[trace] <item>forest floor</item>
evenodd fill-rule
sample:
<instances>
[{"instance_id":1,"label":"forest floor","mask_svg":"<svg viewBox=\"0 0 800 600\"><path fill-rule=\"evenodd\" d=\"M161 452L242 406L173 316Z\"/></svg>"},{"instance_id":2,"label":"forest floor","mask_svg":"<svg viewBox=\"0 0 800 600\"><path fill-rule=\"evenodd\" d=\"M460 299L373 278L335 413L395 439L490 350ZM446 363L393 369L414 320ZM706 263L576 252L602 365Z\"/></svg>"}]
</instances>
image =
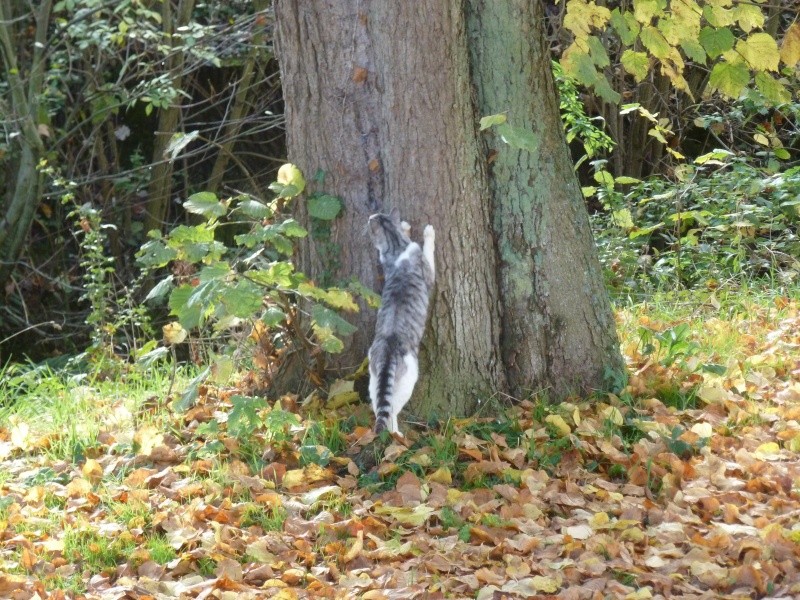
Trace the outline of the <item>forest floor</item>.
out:
<instances>
[{"instance_id":1,"label":"forest floor","mask_svg":"<svg viewBox=\"0 0 800 600\"><path fill-rule=\"evenodd\" d=\"M508 408L504 417L455 420L438 430L403 427L409 437L373 439L370 408L351 391L350 382L339 382L330 396L284 397L261 407L232 388L203 387L196 405L180 415L166 408L163 392L143 401L112 397L84 382L53 392L77 407L69 426L23 409L0 420L0 598L281 598L800 598L800 309L796 300L780 298L727 310L712 299L665 319L646 306L619 312L619 326L631 377L624 392L550 406L531 400ZM94 433L81 439L81 426Z\"/></svg>"}]
</instances>

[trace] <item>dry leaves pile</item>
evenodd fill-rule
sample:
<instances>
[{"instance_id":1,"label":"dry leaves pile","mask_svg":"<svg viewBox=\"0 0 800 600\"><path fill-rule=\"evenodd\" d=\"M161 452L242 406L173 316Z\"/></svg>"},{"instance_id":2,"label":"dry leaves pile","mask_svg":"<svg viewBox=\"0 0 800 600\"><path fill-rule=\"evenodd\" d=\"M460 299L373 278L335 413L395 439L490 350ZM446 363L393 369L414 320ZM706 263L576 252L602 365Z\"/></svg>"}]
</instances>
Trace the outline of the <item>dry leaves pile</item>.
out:
<instances>
[{"instance_id":1,"label":"dry leaves pile","mask_svg":"<svg viewBox=\"0 0 800 600\"><path fill-rule=\"evenodd\" d=\"M356 425L338 437L341 448L328 448L318 439L308 445L310 422L292 397L260 412L290 415L275 432L259 429L246 441L226 434L231 392L207 389L195 408L160 425L118 409L92 456L79 464L48 462L23 422L0 432L0 598L479 598L800 598L800 320L795 309L763 335L743 335L745 359L729 363L723 375L666 367L628 347L632 377L628 393L547 408L526 402L511 409L504 420L466 420L450 424L445 432L414 433L381 445L376 467L365 467L362 458L376 444L368 427ZM674 381L697 394L693 408L678 411L657 398L659 385ZM354 413L368 421L369 407L348 405L322 413L329 425ZM161 539L172 553L157 553L153 538ZM250 461L245 450L256 446L261 454ZM115 558L110 565L93 556L105 553Z\"/></svg>"}]
</instances>

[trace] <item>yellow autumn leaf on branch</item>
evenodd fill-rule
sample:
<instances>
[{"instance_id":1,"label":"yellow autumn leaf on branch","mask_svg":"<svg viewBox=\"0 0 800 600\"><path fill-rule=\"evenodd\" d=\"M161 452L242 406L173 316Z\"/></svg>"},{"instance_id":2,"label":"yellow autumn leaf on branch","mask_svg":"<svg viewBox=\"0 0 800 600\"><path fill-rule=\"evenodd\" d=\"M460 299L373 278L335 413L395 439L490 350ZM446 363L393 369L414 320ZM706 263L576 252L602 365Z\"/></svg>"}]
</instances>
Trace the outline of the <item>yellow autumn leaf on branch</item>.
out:
<instances>
[{"instance_id":1,"label":"yellow autumn leaf on branch","mask_svg":"<svg viewBox=\"0 0 800 600\"><path fill-rule=\"evenodd\" d=\"M789 67L794 67L800 60L800 23L796 22L790 26L785 35L780 50L780 59Z\"/></svg>"},{"instance_id":2,"label":"yellow autumn leaf on branch","mask_svg":"<svg viewBox=\"0 0 800 600\"><path fill-rule=\"evenodd\" d=\"M766 33L756 33L743 40L739 40L736 45L736 50L745 60L752 69L761 71L766 70L773 71L777 71L780 55L778 50L777 43L773 37Z\"/></svg>"}]
</instances>

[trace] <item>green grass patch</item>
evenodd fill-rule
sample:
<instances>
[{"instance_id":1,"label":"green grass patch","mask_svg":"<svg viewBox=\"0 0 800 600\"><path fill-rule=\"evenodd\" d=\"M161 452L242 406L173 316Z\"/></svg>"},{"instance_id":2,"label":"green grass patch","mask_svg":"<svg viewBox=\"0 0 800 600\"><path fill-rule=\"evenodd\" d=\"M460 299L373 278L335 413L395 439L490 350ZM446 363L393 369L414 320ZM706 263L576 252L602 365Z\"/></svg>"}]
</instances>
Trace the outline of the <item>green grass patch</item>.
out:
<instances>
[{"instance_id":1,"label":"green grass patch","mask_svg":"<svg viewBox=\"0 0 800 600\"><path fill-rule=\"evenodd\" d=\"M272 508L254 504L247 504L242 511L240 522L241 527L247 527L256 526L261 528L264 532L275 531L275 532L282 531L287 515L286 510L281 507Z\"/></svg>"},{"instance_id":2,"label":"green grass patch","mask_svg":"<svg viewBox=\"0 0 800 600\"><path fill-rule=\"evenodd\" d=\"M152 537L148 538L146 546L152 560L160 565L164 565L172 561L177 557L177 553L164 535L157 535Z\"/></svg>"},{"instance_id":3,"label":"green grass patch","mask_svg":"<svg viewBox=\"0 0 800 600\"><path fill-rule=\"evenodd\" d=\"M124 533L117 536L102 535L90 529L65 529L63 542L64 546L63 553L65 559L70 562L79 564L85 569L94 574L114 569L118 565L127 561L132 552L136 549L137 545L133 536Z\"/></svg>"}]
</instances>

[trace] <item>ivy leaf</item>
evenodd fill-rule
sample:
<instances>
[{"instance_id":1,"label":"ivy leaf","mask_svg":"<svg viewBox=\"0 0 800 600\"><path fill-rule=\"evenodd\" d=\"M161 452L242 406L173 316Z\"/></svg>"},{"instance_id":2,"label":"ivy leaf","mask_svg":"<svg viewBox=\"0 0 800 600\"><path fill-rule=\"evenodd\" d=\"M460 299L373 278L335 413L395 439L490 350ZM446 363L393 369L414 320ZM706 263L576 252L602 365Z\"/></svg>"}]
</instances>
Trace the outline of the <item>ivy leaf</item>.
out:
<instances>
[{"instance_id":1,"label":"ivy leaf","mask_svg":"<svg viewBox=\"0 0 800 600\"><path fill-rule=\"evenodd\" d=\"M603 170L595 173L593 177L596 181L604 187L609 188L614 188L614 179L612 175L607 171Z\"/></svg>"},{"instance_id":2,"label":"ivy leaf","mask_svg":"<svg viewBox=\"0 0 800 600\"><path fill-rule=\"evenodd\" d=\"M749 69L742 63L720 62L713 67L709 80L708 87L708 93L718 91L725 96L734 99L738 98L750 79Z\"/></svg>"},{"instance_id":3,"label":"ivy leaf","mask_svg":"<svg viewBox=\"0 0 800 600\"><path fill-rule=\"evenodd\" d=\"M225 214L227 209L224 204L218 201L217 196L211 192L203 191L191 195L183 204L184 208L189 212L195 214L200 214L206 218L219 217Z\"/></svg>"},{"instance_id":4,"label":"ivy leaf","mask_svg":"<svg viewBox=\"0 0 800 600\"><path fill-rule=\"evenodd\" d=\"M327 195L319 195L308 198L308 211L310 216L317 219L328 221L335 219L338 215L342 207L342 202L338 197Z\"/></svg>"},{"instance_id":5,"label":"ivy leaf","mask_svg":"<svg viewBox=\"0 0 800 600\"><path fill-rule=\"evenodd\" d=\"M762 32L753 34L745 40L739 40L736 44L736 50L745 59L752 69L760 71L768 70L777 72L780 56L776 41L771 35Z\"/></svg>"},{"instance_id":6,"label":"ivy leaf","mask_svg":"<svg viewBox=\"0 0 800 600\"><path fill-rule=\"evenodd\" d=\"M734 36L730 29L726 28L720 28L704 27L701 31L699 37L700 43L710 58L716 58L725 52L733 48L735 40Z\"/></svg>"},{"instance_id":7,"label":"ivy leaf","mask_svg":"<svg viewBox=\"0 0 800 600\"><path fill-rule=\"evenodd\" d=\"M780 51L780 55L782 62L792 69L800 60L800 22L795 22L789 27L784 36Z\"/></svg>"},{"instance_id":8,"label":"ivy leaf","mask_svg":"<svg viewBox=\"0 0 800 600\"><path fill-rule=\"evenodd\" d=\"M633 75L637 83L641 82L646 77L649 70L649 58L647 54L642 52L636 52L629 49L624 51L621 58L621 62L625 71Z\"/></svg>"}]
</instances>

